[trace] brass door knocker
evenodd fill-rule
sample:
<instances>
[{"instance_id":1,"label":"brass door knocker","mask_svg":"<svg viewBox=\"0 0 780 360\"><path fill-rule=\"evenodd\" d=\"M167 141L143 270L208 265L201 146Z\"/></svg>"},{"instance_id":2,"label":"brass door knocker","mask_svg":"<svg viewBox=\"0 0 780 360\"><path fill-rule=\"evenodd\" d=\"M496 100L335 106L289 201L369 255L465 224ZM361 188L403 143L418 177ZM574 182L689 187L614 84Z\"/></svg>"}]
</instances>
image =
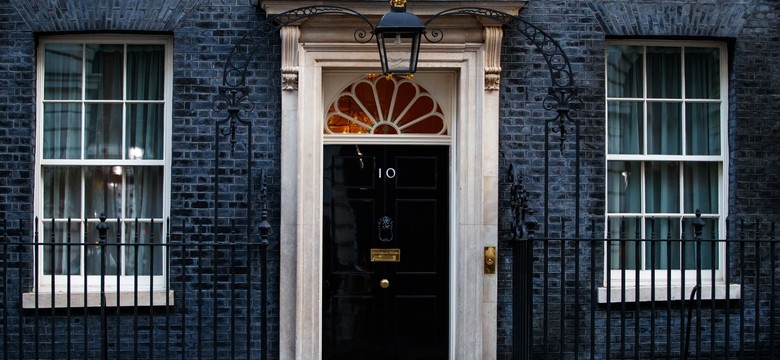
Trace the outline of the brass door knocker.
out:
<instances>
[{"instance_id":1,"label":"brass door knocker","mask_svg":"<svg viewBox=\"0 0 780 360\"><path fill-rule=\"evenodd\" d=\"M378 231L378 236L380 241L385 242L389 242L393 240L393 222L391 218L387 216L383 216L377 221Z\"/></svg>"}]
</instances>

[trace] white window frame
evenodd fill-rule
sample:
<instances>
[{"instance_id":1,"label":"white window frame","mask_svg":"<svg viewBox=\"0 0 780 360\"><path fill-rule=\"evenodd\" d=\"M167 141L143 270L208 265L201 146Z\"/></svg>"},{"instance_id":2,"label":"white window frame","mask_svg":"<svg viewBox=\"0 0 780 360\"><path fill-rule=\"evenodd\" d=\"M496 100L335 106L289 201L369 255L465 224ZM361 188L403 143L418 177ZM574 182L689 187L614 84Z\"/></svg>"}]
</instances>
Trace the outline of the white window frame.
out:
<instances>
[{"instance_id":1,"label":"white window frame","mask_svg":"<svg viewBox=\"0 0 780 360\"><path fill-rule=\"evenodd\" d=\"M39 39L37 66L36 109L36 141L34 211L36 217L38 230L37 238L32 241L45 242L43 210L44 194L43 167L49 165L100 166L163 166L162 219L154 219L155 223L162 222L162 231L159 235L160 242L165 243L168 230L167 220L170 213L172 117L173 79L173 41L171 36L127 34L93 34L91 35L75 35L47 36ZM68 44L114 44L118 45L151 44L163 45L165 49L163 89L163 100L158 101L163 105L163 156L162 160L136 159L43 159L44 104L49 101L44 100L45 46L53 43ZM25 307L42 306L51 306L52 299L56 302L55 306L59 307L66 303L65 294L70 294L72 306L84 306L85 301L91 306L99 305L99 298L89 294L99 293L101 289L101 275L83 275L84 257L80 261L82 269L81 274L70 275L70 289L68 289L68 275L43 275L43 247L36 247L38 262L34 271L38 287L30 293L24 294L23 301ZM108 297L112 304L128 305L127 300L135 289L147 292L141 296L141 303L153 302L159 305L167 304L164 293L166 288L168 272L168 261L165 257L166 251L162 249L162 274L153 276L145 275L105 275L105 291L129 295L122 297ZM84 241L84 226L89 226L87 231L93 233L98 222L90 218L86 225L82 224L79 238L70 240L75 243ZM123 230L128 226L133 226L134 219L122 216ZM123 104L134 102L127 99L126 88L123 88L123 99L114 101ZM109 226L115 227L117 219L107 219ZM86 105L89 101L82 95L81 100L76 101ZM71 222L83 224L83 219L75 219ZM55 219L55 222L66 222L68 219ZM126 114L123 109L123 123L126 119ZM122 66L126 73L127 62ZM62 296L54 298L52 294L57 294ZM86 75L82 74L82 85ZM82 188L82 202L85 193ZM108 238L109 243L116 241Z\"/></svg>"},{"instance_id":2,"label":"white window frame","mask_svg":"<svg viewBox=\"0 0 780 360\"><path fill-rule=\"evenodd\" d=\"M631 219L640 218L640 232L643 240L646 233L646 219L655 218L665 222L667 218L685 218L689 224L696 214L685 212L683 170L681 166L679 178L680 196L679 213L646 213L646 164L654 162L674 162L681 164L688 162L718 162L718 211L714 214L703 215L702 219L717 218L718 234L721 239L725 237L728 206L728 83L728 47L724 42L702 41L626 40L608 40L605 50L605 161L605 237L609 236L609 222L622 218ZM657 101L675 101L681 103L681 119L685 119L687 103L720 103L720 155L648 155L648 104ZM636 269L612 270L607 260L607 254L610 250L610 242L605 242L603 263L605 275L603 286L598 292L599 302L679 300L689 295L696 284L697 270L645 270L645 241L639 244L641 253L639 279L636 279ZM695 47L720 48L720 93L718 99L702 100L686 99L685 86L685 49ZM615 45L643 46L643 85L641 97L633 98L609 97L608 47ZM643 154L611 154L609 148L609 107L610 101L628 100L641 103L643 119ZM648 98L647 79L652 75L647 73L646 48L655 46L674 47L681 48L682 65L681 72L682 91L679 99ZM641 207L639 213L609 213L609 165L610 161L626 161L641 162ZM725 244L720 242L718 248L718 267L715 272L714 287L712 270L706 269L701 271L702 287L702 298L726 298L725 270ZM729 296L732 300L740 297L739 285L730 285ZM685 154L686 144L685 125L681 127L681 151ZM655 289L652 289L653 272L655 275ZM626 234L626 238L633 238L635 234ZM693 238L694 234L686 234L686 238ZM611 297L607 299L608 287ZM705 232L713 231L705 228ZM639 289L637 300L637 284Z\"/></svg>"}]
</instances>

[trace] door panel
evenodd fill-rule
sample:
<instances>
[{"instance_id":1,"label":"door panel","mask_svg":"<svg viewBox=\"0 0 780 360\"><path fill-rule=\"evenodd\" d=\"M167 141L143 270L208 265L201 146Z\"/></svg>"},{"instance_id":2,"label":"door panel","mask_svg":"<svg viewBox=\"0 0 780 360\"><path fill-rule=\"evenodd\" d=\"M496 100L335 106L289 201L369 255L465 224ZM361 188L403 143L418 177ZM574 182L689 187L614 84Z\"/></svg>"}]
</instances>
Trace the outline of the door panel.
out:
<instances>
[{"instance_id":1,"label":"door panel","mask_svg":"<svg viewBox=\"0 0 780 360\"><path fill-rule=\"evenodd\" d=\"M323 359L446 359L448 345L448 249L449 243L448 146L329 145L324 147L323 234ZM372 262L372 253L387 256L375 256Z\"/></svg>"}]
</instances>

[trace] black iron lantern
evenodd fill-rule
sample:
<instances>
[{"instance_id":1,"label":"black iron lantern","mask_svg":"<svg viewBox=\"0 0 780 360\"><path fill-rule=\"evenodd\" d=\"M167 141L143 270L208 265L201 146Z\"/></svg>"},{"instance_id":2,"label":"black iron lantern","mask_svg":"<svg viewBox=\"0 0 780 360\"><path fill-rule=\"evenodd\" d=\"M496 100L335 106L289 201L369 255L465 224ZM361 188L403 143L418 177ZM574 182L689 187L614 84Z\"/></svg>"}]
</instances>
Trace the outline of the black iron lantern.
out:
<instances>
[{"instance_id":1,"label":"black iron lantern","mask_svg":"<svg viewBox=\"0 0 780 360\"><path fill-rule=\"evenodd\" d=\"M374 30L380 55L382 70L385 75L410 75L416 72L421 37L425 30L425 26L416 15L406 12L406 0L391 0L391 11L383 16Z\"/></svg>"}]
</instances>

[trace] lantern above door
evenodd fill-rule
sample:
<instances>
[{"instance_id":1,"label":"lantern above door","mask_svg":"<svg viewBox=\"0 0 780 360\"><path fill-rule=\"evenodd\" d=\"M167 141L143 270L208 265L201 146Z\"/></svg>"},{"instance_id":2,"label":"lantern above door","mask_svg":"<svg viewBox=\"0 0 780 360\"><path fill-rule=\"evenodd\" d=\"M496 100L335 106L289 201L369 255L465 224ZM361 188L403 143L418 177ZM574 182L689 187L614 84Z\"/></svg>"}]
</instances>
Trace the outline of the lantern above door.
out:
<instances>
[{"instance_id":1,"label":"lantern above door","mask_svg":"<svg viewBox=\"0 0 780 360\"><path fill-rule=\"evenodd\" d=\"M417 68L421 37L426 27L416 15L406 12L406 0L391 0L391 11L382 17L374 30L377 42L383 74L406 76L414 74Z\"/></svg>"}]
</instances>

